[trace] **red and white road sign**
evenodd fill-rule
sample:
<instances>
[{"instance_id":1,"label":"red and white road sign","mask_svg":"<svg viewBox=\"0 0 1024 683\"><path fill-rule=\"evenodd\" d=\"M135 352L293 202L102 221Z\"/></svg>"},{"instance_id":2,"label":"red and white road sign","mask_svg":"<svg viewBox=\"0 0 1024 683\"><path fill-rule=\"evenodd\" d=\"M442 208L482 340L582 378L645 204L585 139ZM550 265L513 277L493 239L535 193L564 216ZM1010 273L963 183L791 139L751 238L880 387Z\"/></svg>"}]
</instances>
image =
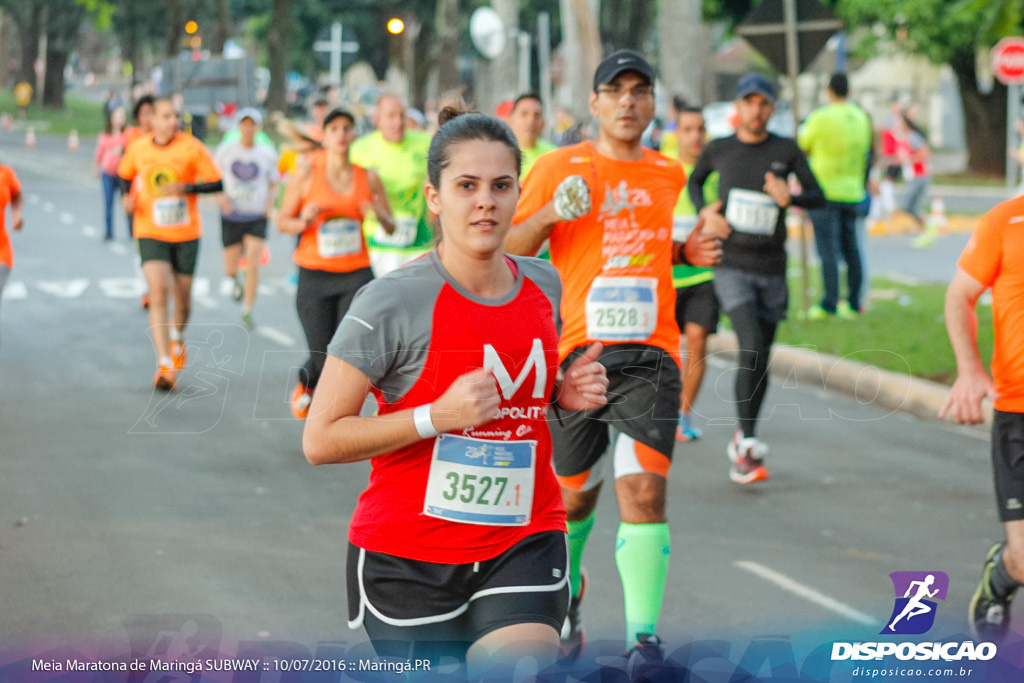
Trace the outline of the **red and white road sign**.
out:
<instances>
[{"instance_id":1,"label":"red and white road sign","mask_svg":"<svg viewBox=\"0 0 1024 683\"><path fill-rule=\"evenodd\" d=\"M1007 85L1019 83L1024 83L1024 38L1018 37L1008 37L999 41L991 50L991 62L994 75L1000 82Z\"/></svg>"}]
</instances>

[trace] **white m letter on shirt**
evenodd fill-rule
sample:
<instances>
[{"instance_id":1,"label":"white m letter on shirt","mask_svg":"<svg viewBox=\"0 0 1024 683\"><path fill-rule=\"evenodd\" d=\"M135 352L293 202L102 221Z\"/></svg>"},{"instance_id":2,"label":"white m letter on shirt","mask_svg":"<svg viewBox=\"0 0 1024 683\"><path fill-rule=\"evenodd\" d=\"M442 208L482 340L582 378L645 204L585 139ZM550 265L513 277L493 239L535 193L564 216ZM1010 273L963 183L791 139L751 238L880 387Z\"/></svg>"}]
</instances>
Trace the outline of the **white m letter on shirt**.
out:
<instances>
[{"instance_id":1,"label":"white m letter on shirt","mask_svg":"<svg viewBox=\"0 0 1024 683\"><path fill-rule=\"evenodd\" d=\"M514 382L494 347L489 344L484 344L484 356L483 367L492 371L498 383L504 399L509 400L525 382L532 367L535 373L535 383L532 398L543 398L546 384L546 374L547 370L542 342L539 338L534 338L528 359Z\"/></svg>"}]
</instances>

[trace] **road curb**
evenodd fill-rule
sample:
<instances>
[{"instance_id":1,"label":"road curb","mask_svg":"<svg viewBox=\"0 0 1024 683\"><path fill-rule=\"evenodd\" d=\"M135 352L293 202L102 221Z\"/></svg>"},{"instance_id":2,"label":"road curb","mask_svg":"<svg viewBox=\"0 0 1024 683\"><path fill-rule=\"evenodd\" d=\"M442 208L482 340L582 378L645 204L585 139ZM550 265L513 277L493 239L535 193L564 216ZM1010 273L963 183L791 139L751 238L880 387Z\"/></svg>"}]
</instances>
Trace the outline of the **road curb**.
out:
<instances>
[{"instance_id":1,"label":"road curb","mask_svg":"<svg viewBox=\"0 0 1024 683\"><path fill-rule=\"evenodd\" d=\"M906 413L924 420L939 421L938 412L950 391L948 386L854 361L816 352L810 349L776 344L773 348L770 369L772 374L826 390L846 394L865 405L871 405L894 412ZM720 331L708 339L708 354L735 359L738 346L735 334L730 331ZM993 417L992 405L987 401L984 407L985 425L991 425Z\"/></svg>"}]
</instances>

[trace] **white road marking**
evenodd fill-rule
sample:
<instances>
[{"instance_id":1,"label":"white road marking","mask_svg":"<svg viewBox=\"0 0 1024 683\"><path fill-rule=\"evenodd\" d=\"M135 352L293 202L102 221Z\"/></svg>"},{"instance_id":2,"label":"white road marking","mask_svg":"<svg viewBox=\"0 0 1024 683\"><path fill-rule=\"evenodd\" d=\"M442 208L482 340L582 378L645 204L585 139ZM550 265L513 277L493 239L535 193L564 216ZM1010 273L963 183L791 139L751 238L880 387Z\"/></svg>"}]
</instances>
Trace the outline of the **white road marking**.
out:
<instances>
[{"instance_id":1,"label":"white road marking","mask_svg":"<svg viewBox=\"0 0 1024 683\"><path fill-rule=\"evenodd\" d=\"M283 346L293 347L297 344L294 338L272 327L257 325L256 332L270 340Z\"/></svg>"},{"instance_id":2,"label":"white road marking","mask_svg":"<svg viewBox=\"0 0 1024 683\"><path fill-rule=\"evenodd\" d=\"M34 205L40 203L40 195L33 193L27 195L29 203Z\"/></svg>"},{"instance_id":3,"label":"white road marking","mask_svg":"<svg viewBox=\"0 0 1024 683\"><path fill-rule=\"evenodd\" d=\"M74 222L74 216L67 212L60 212L59 219L62 223L70 225Z\"/></svg>"},{"instance_id":4,"label":"white road marking","mask_svg":"<svg viewBox=\"0 0 1024 683\"><path fill-rule=\"evenodd\" d=\"M42 204L42 209L46 212L53 212L56 206L51 202L47 201Z\"/></svg>"},{"instance_id":5,"label":"white road marking","mask_svg":"<svg viewBox=\"0 0 1024 683\"><path fill-rule=\"evenodd\" d=\"M207 309L216 309L219 305L210 296L211 287L209 278L203 277L197 277L193 279L192 292L192 301Z\"/></svg>"},{"instance_id":6,"label":"white road marking","mask_svg":"<svg viewBox=\"0 0 1024 683\"><path fill-rule=\"evenodd\" d=\"M87 238L93 239L99 237L99 232L95 227L86 225L88 226L83 226L82 231L83 236Z\"/></svg>"},{"instance_id":7,"label":"white road marking","mask_svg":"<svg viewBox=\"0 0 1024 683\"><path fill-rule=\"evenodd\" d=\"M123 244L116 242L112 242L110 245L110 250L114 253L118 255L125 255L129 253L128 247Z\"/></svg>"},{"instance_id":8,"label":"white road marking","mask_svg":"<svg viewBox=\"0 0 1024 683\"><path fill-rule=\"evenodd\" d=\"M24 282L18 281L11 281L3 288L1 298L5 300L11 300L26 299L28 296L28 290Z\"/></svg>"},{"instance_id":9,"label":"white road marking","mask_svg":"<svg viewBox=\"0 0 1024 683\"><path fill-rule=\"evenodd\" d=\"M77 298L89 287L89 280L84 278L61 281L38 281L36 284L40 289L59 298L63 298L68 299Z\"/></svg>"},{"instance_id":10,"label":"white road marking","mask_svg":"<svg viewBox=\"0 0 1024 683\"><path fill-rule=\"evenodd\" d=\"M751 561L735 561L733 565L767 580L777 586L817 605L855 622L868 626L877 626L881 624L879 620L804 585L759 563Z\"/></svg>"},{"instance_id":11,"label":"white road marking","mask_svg":"<svg viewBox=\"0 0 1024 683\"><path fill-rule=\"evenodd\" d=\"M142 296L146 291L146 286L144 282L136 278L112 278L102 279L97 283L104 295L110 298L125 299L136 299Z\"/></svg>"}]
</instances>

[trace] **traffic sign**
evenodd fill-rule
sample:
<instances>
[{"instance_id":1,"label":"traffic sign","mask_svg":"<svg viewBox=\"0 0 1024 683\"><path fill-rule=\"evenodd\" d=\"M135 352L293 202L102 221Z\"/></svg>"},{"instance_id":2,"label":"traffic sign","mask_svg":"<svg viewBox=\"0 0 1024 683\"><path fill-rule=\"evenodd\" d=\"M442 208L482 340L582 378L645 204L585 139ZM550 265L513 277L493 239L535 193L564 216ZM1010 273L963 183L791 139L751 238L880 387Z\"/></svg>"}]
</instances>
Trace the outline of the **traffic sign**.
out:
<instances>
[{"instance_id":1,"label":"traffic sign","mask_svg":"<svg viewBox=\"0 0 1024 683\"><path fill-rule=\"evenodd\" d=\"M1018 37L1007 37L999 41L991 50L991 62L994 75L1000 82L1006 85L1018 83L1024 83L1024 38Z\"/></svg>"},{"instance_id":2,"label":"traffic sign","mask_svg":"<svg viewBox=\"0 0 1024 683\"><path fill-rule=\"evenodd\" d=\"M736 29L736 33L744 38L770 62L774 68L783 73L789 73L789 69L786 40L782 39L786 33L786 20L783 2L763 2L750 11ZM843 29L843 24L830 9L816 0L797 0L794 4L796 19L796 31L798 58L797 73L805 70L835 33Z\"/></svg>"}]
</instances>

